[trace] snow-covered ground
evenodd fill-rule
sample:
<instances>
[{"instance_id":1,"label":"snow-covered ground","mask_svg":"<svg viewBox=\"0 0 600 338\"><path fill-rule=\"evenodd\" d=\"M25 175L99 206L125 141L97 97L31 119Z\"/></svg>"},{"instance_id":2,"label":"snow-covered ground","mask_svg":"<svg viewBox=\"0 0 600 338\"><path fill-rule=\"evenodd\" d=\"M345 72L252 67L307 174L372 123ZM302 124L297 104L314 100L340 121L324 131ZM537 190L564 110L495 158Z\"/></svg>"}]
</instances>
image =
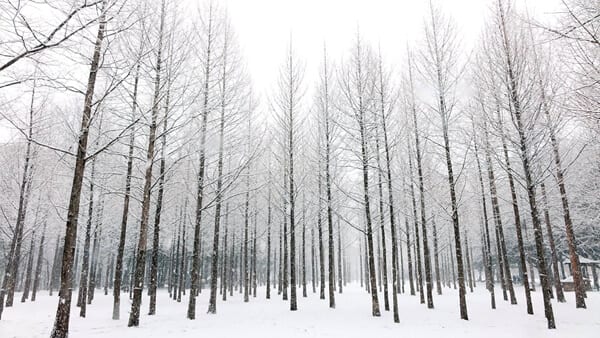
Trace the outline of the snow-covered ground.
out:
<instances>
[{"instance_id":1,"label":"snow-covered ground","mask_svg":"<svg viewBox=\"0 0 600 338\"><path fill-rule=\"evenodd\" d=\"M419 303L418 296L400 295L399 300L400 324L393 323L391 312L384 311L381 297L382 315L379 319L371 316L370 296L356 285L349 285L341 296L336 294L337 309L329 309L327 300L321 300L309 290L309 297L298 299L298 312L289 312L289 303L282 301L275 291L271 300L265 300L263 287L257 297L244 304L238 292L224 303L219 301L216 315L206 314L208 291L204 290L199 299L196 321L186 320L187 297L180 303L172 301L163 289L158 296L157 315L147 316L148 299L144 297L143 312L139 328L127 328L127 319L130 306L127 295L123 293L121 321L111 320L112 296L97 292L94 302L87 310L87 319L80 318L78 308L73 304L72 311L70 337L208 337L212 338L227 337L278 337L358 337L362 338L379 337L418 337L503 338L534 337L600 338L600 292L589 292L587 300L588 310L575 309L573 293L566 293L568 303L562 304L554 303L557 330L547 330L540 291L533 293L535 315L531 316L526 314L522 289L516 289L519 302L515 307L503 301L500 292L496 310L490 310L489 296L482 286L476 288L474 293L468 293L469 321L459 320L457 291L445 289L444 295L434 297L435 309L429 310ZM0 337L48 337L52 327L57 299L42 292L35 303L16 303L14 307L5 309L0 325Z\"/></svg>"}]
</instances>

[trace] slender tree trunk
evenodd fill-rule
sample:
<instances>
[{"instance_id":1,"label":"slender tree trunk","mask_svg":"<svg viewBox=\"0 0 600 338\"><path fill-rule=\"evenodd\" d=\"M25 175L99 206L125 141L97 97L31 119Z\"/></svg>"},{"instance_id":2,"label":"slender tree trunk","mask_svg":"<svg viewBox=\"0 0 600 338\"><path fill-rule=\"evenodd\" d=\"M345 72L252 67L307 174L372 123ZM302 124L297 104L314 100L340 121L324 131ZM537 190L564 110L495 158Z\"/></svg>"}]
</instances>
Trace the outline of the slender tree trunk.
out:
<instances>
[{"instance_id":1,"label":"slender tree trunk","mask_svg":"<svg viewBox=\"0 0 600 338\"><path fill-rule=\"evenodd\" d=\"M215 214L213 236L213 245L211 257L211 274L209 306L207 313L216 314L216 306L218 275L218 265L219 257L218 257L222 201L223 187L223 158L224 148L225 126L225 111L227 106L226 99L226 91L228 87L227 79L227 66L228 40L225 38L223 50L223 58L221 86L220 119L219 117L219 137L217 168L217 182L215 202Z\"/></svg>"},{"instance_id":2,"label":"slender tree trunk","mask_svg":"<svg viewBox=\"0 0 600 338\"><path fill-rule=\"evenodd\" d=\"M371 289L372 309L372 316L380 316L379 302L378 298L375 266L373 240L373 232L370 206L369 185L369 159L367 147L367 133L364 108L362 105L362 96L359 99L360 102L358 110L358 125L360 134L362 169L363 193L364 207L366 223L367 249L369 265L369 277ZM359 76L357 77L361 78L361 61L359 61L358 70ZM359 55L360 53L360 44L359 46Z\"/></svg>"},{"instance_id":3,"label":"slender tree trunk","mask_svg":"<svg viewBox=\"0 0 600 338\"><path fill-rule=\"evenodd\" d=\"M487 205L487 200L483 180L483 176L478 151L477 142L474 142L474 151L477 165L479 182L481 193L482 202L483 220L482 225L483 229L482 233L484 238L482 239L483 245L483 254L485 269L486 287L490 293L491 308L496 309L495 293L494 286L493 272L491 250L491 242L489 233L489 229Z\"/></svg>"},{"instance_id":4,"label":"slender tree trunk","mask_svg":"<svg viewBox=\"0 0 600 338\"><path fill-rule=\"evenodd\" d=\"M573 223L570 215L570 211L566 188L564 180L564 173L562 166L558 143L555 132L554 127L550 126L549 130L557 178L562 205L564 222L565 223L566 235L569 252L569 257L571 265L571 269L575 286L576 308L586 308L585 297L585 289L579 260L579 256L577 252L577 243L573 227ZM549 122L550 120L548 109L544 109Z\"/></svg>"},{"instance_id":5,"label":"slender tree trunk","mask_svg":"<svg viewBox=\"0 0 600 338\"><path fill-rule=\"evenodd\" d=\"M435 219L436 218L432 219L432 226L434 245L434 266L436 277L436 287L437 293L438 295L442 295L442 291L440 275L439 264L439 260L438 239L437 228L436 226Z\"/></svg>"},{"instance_id":6,"label":"slender tree trunk","mask_svg":"<svg viewBox=\"0 0 600 338\"><path fill-rule=\"evenodd\" d=\"M249 214L250 186L250 175L249 168L247 168L246 179L246 191L245 195L244 218L244 224L243 247L243 251L242 255L243 259L243 272L241 280L240 291L243 286L244 302L249 302L249 284L248 251L248 240Z\"/></svg>"},{"instance_id":7,"label":"slender tree trunk","mask_svg":"<svg viewBox=\"0 0 600 338\"><path fill-rule=\"evenodd\" d=\"M342 243L341 230L339 221L337 222L338 228L337 230L338 234L338 277L337 275L339 294L343 293L343 273L342 268L343 264L342 247Z\"/></svg>"},{"instance_id":8,"label":"slender tree trunk","mask_svg":"<svg viewBox=\"0 0 600 338\"><path fill-rule=\"evenodd\" d=\"M44 260L44 249L45 241L46 225L47 225L46 221L48 218L48 212L46 211L44 218L44 224L41 238L38 250L38 254L34 277L32 292L31 299L32 302L36 300L36 296L38 288L40 284L43 260ZM47 276L50 278L52 276Z\"/></svg>"},{"instance_id":9,"label":"slender tree trunk","mask_svg":"<svg viewBox=\"0 0 600 338\"><path fill-rule=\"evenodd\" d=\"M541 186L542 195L544 206L544 217L547 229L549 243L551 252L552 262L552 268L554 276L554 281L556 292L558 302L562 303L566 302L563 290L559 272L558 267L558 261L557 252L552 229L548 207L548 203L545 185L542 181Z\"/></svg>"},{"instance_id":10,"label":"slender tree trunk","mask_svg":"<svg viewBox=\"0 0 600 338\"><path fill-rule=\"evenodd\" d=\"M92 159L90 179L89 197L88 208L88 218L86 224L82 264L77 304L80 308L80 317L86 317L86 301L88 290L88 282L90 271L90 255L91 233L92 220L93 216L94 198L94 186L95 164L96 158Z\"/></svg>"},{"instance_id":11,"label":"slender tree trunk","mask_svg":"<svg viewBox=\"0 0 600 338\"><path fill-rule=\"evenodd\" d=\"M303 297L307 297L307 290L306 267L306 207L305 203L306 203L305 197L303 192L302 207L302 246L301 251L302 271L302 293Z\"/></svg>"},{"instance_id":12,"label":"slender tree trunk","mask_svg":"<svg viewBox=\"0 0 600 338\"><path fill-rule=\"evenodd\" d=\"M167 141L166 137L168 132L168 121L170 98L170 79L167 79L167 88L164 111L163 124L163 132L161 136L161 154L159 174L158 189L156 204L154 224L153 235L153 244L151 260L150 281L149 291L150 295L149 310L149 315L154 315L156 312L156 301L158 270L158 258L160 250L160 226L162 210L166 170L166 153Z\"/></svg>"},{"instance_id":13,"label":"slender tree trunk","mask_svg":"<svg viewBox=\"0 0 600 338\"><path fill-rule=\"evenodd\" d=\"M30 236L32 236L26 269L25 277L25 281L22 295L21 302L25 302L29 298L29 294L31 285L31 278L33 262L34 253L35 237L35 229Z\"/></svg>"},{"instance_id":14,"label":"slender tree trunk","mask_svg":"<svg viewBox=\"0 0 600 338\"><path fill-rule=\"evenodd\" d=\"M554 316L550 299L549 286L547 276L542 233L537 204L534 181L531 170L530 155L521 114L521 99L519 95L518 81L514 72L513 63L513 56L511 53L509 39L506 30L506 25L504 15L504 9L500 0L498 2L501 23L500 27L503 39L509 95L510 102L512 107L512 113L519 138L519 147L523 168L523 172L525 179L525 184L528 196L531 216L534 230L534 235L538 260L538 266L543 295L545 314L549 329L554 329L555 325Z\"/></svg>"},{"instance_id":15,"label":"slender tree trunk","mask_svg":"<svg viewBox=\"0 0 600 338\"><path fill-rule=\"evenodd\" d=\"M115 264L115 275L113 285L113 307L112 320L120 320L120 298L123 269L123 261L125 246L127 224L130 198L131 194L131 182L133 167L133 158L135 142L135 129L132 128L129 139L129 144L127 164L127 169L125 183L125 191L123 203L123 208L121 220L119 242L117 252L117 256ZM138 62L136 66L136 70L133 89L132 120L134 119L137 106L137 96L139 79L140 63Z\"/></svg>"},{"instance_id":16,"label":"slender tree trunk","mask_svg":"<svg viewBox=\"0 0 600 338\"><path fill-rule=\"evenodd\" d=\"M31 97L29 113L29 120L28 137L19 193L19 202L17 212L17 217L11 242L3 280L0 286L0 319L4 308L4 304L5 294L7 294L6 301L6 307L11 307L13 304L16 281L20 263L22 239L29 194L31 188L32 174L32 156L33 116L34 108L36 83L34 81L34 87Z\"/></svg>"},{"instance_id":17,"label":"slender tree trunk","mask_svg":"<svg viewBox=\"0 0 600 338\"><path fill-rule=\"evenodd\" d=\"M501 134L501 139L505 164L511 193L511 199L515 224L519 254L520 268L525 293L527 313L529 314L533 314L533 306L531 296L531 292L532 290L529 283L529 279L526 256L524 245L519 206L516 188L514 180L506 141L506 137L504 133L499 110L497 110L498 117L500 122ZM535 288L535 284L533 283L533 291Z\"/></svg>"},{"instance_id":18,"label":"slender tree trunk","mask_svg":"<svg viewBox=\"0 0 600 338\"><path fill-rule=\"evenodd\" d=\"M321 157L319 154L318 159L318 166L317 181L318 187L317 192L318 196L317 207L317 218L318 238L319 260L319 274L320 278L319 293L319 299L325 299L325 256L323 238L323 232L322 207L322 172Z\"/></svg>"},{"instance_id":19,"label":"slender tree trunk","mask_svg":"<svg viewBox=\"0 0 600 338\"><path fill-rule=\"evenodd\" d=\"M208 18L208 29L206 39L206 47L203 52L205 57L204 80L202 111L200 138L200 142L196 200L193 249L192 254L191 286L187 314L187 318L191 320L195 319L196 305L196 298L201 290L201 282L200 278L201 268L201 248L202 244L201 229L203 206L204 178L206 167L206 138L209 110L209 88L211 80L211 66L214 40L215 38L213 30L213 2L210 3Z\"/></svg>"},{"instance_id":20,"label":"slender tree trunk","mask_svg":"<svg viewBox=\"0 0 600 338\"><path fill-rule=\"evenodd\" d=\"M383 289L384 293L384 310L388 312L390 308L389 304L388 285L387 262L386 240L385 235L384 205L383 194L383 176L380 158L380 150L379 133L377 127L375 138L376 147L377 175L378 179L377 183L378 189L378 196L379 200L378 207L381 238L382 252L382 259L381 264ZM382 100L381 105L385 104Z\"/></svg>"},{"instance_id":21,"label":"slender tree trunk","mask_svg":"<svg viewBox=\"0 0 600 338\"><path fill-rule=\"evenodd\" d=\"M72 286L71 278L77 233L77 222L79 213L80 199L86 160L87 146L92 110L93 99L97 73L100 65L101 51L104 38L106 23L105 11L106 1L103 1L100 17L98 30L88 79L79 137L72 184L69 201L68 211L62 261L60 289L60 299L58 303L55 321L51 335L52 338L65 338L68 336Z\"/></svg>"},{"instance_id":22,"label":"slender tree trunk","mask_svg":"<svg viewBox=\"0 0 600 338\"><path fill-rule=\"evenodd\" d=\"M423 287L421 256L419 229L418 224L416 200L414 192L414 188L412 180L413 174L413 170L412 157L409 153L409 162L410 180L409 184L410 188L410 193L412 204L414 224L415 240L414 239L415 246L415 250L417 281L418 281L417 285L419 293L420 299L420 303L423 304L425 303L425 297Z\"/></svg>"},{"instance_id":23,"label":"slender tree trunk","mask_svg":"<svg viewBox=\"0 0 600 338\"><path fill-rule=\"evenodd\" d=\"M473 282L471 266L471 259L470 255L469 250L468 238L466 229L462 230L464 231L463 235L465 239L465 248L467 268L467 274L470 291L472 294L473 290Z\"/></svg>"},{"instance_id":24,"label":"slender tree trunk","mask_svg":"<svg viewBox=\"0 0 600 338\"><path fill-rule=\"evenodd\" d=\"M269 178L267 183L268 187L267 208L267 248L266 279L266 299L270 299L271 291L271 230L272 217L271 192L271 177L269 172ZM314 244L313 246L313 254L314 252ZM314 279L314 273L312 278ZM313 263L314 265L314 258ZM313 284L314 287L314 280Z\"/></svg>"},{"instance_id":25,"label":"slender tree trunk","mask_svg":"<svg viewBox=\"0 0 600 338\"><path fill-rule=\"evenodd\" d=\"M486 123L484 122L484 136L485 146L484 152L486 160L488 177L492 204L492 210L496 228L497 238L500 245L498 247L501 258L503 271L504 283L510 295L510 301L512 305L517 304L515 293L512 281L512 276L510 270L506 248L506 243L504 237L503 225L502 222L495 180L495 174L493 169L493 165L490 153L489 137ZM506 293L504 290L504 292L506 301Z\"/></svg>"},{"instance_id":26,"label":"slender tree trunk","mask_svg":"<svg viewBox=\"0 0 600 338\"><path fill-rule=\"evenodd\" d=\"M410 232L408 218L405 218L405 228L406 240L407 254L408 274L410 291L410 295L414 296L415 294L415 290L413 276L413 268L411 251Z\"/></svg>"},{"instance_id":27,"label":"slender tree trunk","mask_svg":"<svg viewBox=\"0 0 600 338\"><path fill-rule=\"evenodd\" d=\"M157 122L160 102L162 56L163 36L165 16L165 0L162 0L159 32L156 62L156 72L154 82L154 93L146 157L141 217L134 278L134 285L132 306L128 322L129 327L140 325L139 324L141 301L146 264L147 231L151 199L152 173L153 165L154 164Z\"/></svg>"},{"instance_id":28,"label":"slender tree trunk","mask_svg":"<svg viewBox=\"0 0 600 338\"><path fill-rule=\"evenodd\" d=\"M228 239L229 217L229 203L226 203L225 212L225 222L224 226L225 230L223 247L223 251L222 253L223 257L222 262L223 268L221 285L222 287L222 300L225 301L227 300L228 284L233 281L229 278L229 271L231 268L228 255Z\"/></svg>"}]
</instances>

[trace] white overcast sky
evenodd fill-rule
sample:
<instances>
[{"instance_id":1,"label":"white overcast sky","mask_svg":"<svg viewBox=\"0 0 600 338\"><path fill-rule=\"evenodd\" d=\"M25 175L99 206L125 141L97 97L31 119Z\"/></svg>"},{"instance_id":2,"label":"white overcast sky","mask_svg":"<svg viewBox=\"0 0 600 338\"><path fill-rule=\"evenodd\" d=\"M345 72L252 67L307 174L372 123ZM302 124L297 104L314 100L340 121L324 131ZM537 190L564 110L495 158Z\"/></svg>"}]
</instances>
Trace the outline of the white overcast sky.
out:
<instances>
[{"instance_id":1,"label":"white overcast sky","mask_svg":"<svg viewBox=\"0 0 600 338\"><path fill-rule=\"evenodd\" d=\"M323 42L327 41L328 53L333 62L339 62L344 53L350 48L356 29L360 28L361 35L375 47L379 44L388 63L396 63L396 70L401 65L407 42L413 43L419 40L422 35L424 18L428 13L429 0L228 0L221 0L217 3L226 7L234 26L258 94L264 99L276 82L279 68L283 61L287 44L291 31L297 55L306 65L305 85L311 86L322 57ZM478 37L495 0L432 0L456 21L460 38L468 49ZM559 8L560 0L516 0L518 7L528 6L530 15L547 19Z\"/></svg>"}]
</instances>

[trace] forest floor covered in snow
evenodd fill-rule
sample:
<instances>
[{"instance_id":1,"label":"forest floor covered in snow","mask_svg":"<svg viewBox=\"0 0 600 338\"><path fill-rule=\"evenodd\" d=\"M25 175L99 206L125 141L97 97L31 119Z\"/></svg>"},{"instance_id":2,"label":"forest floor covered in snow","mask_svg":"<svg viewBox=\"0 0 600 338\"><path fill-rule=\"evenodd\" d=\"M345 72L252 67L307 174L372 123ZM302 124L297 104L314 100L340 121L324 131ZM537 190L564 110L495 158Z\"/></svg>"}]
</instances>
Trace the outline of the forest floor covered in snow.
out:
<instances>
[{"instance_id":1,"label":"forest floor covered in snow","mask_svg":"<svg viewBox=\"0 0 600 338\"><path fill-rule=\"evenodd\" d=\"M290 312L288 301L282 301L275 291L271 300L266 300L264 288L259 289L258 297L245 304L237 291L225 302L218 302L216 315L206 314L208 290L203 290L199 298L196 320L190 321L185 318L188 297L182 297L181 304L169 299L166 290L159 290L156 316L147 316L148 300L144 296L143 311L138 328L127 328L127 321L130 304L126 293L122 295L121 320L112 320L112 293L106 296L98 289L92 305L88 305L87 318L79 318L79 309L73 303L69 337L209 337L213 338L238 337L287 337L361 337L437 337L452 338L483 337L487 338L504 337L515 338L556 337L573 338L600 337L600 292L589 292L587 300L588 310L575 309L573 293L567 293L567 303L559 304L553 301L557 330L547 330L540 291L533 293L535 316L526 315L523 292L521 288L516 289L519 305L512 305L502 300L501 290L497 290L497 310L490 310L489 295L482 286L476 288L474 293L468 293L469 321L459 320L458 298L456 290L444 289L443 296L434 296L435 310L430 310L420 304L418 296L399 295L400 324L393 323L391 311L383 311L383 300L380 293L382 316L377 318L371 316L370 296L357 285L349 285L341 295L336 294L337 309L329 309L327 300L321 300L309 290L309 298L302 298L299 288L298 311ZM48 337L52 327L58 298L41 292L36 302L16 303L14 307L5 309L0 325L0 337Z\"/></svg>"}]
</instances>

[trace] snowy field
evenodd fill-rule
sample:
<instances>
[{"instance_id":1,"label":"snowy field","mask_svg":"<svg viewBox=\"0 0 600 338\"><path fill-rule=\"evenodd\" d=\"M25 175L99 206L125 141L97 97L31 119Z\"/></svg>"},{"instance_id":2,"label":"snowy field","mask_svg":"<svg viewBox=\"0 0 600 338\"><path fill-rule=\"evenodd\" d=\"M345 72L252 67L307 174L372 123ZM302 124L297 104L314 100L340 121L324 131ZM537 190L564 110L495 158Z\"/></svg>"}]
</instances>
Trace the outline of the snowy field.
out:
<instances>
[{"instance_id":1,"label":"snowy field","mask_svg":"<svg viewBox=\"0 0 600 338\"><path fill-rule=\"evenodd\" d=\"M339 337L350 338L391 337L496 338L541 337L600 338L600 292L590 292L586 301L588 310L579 310L574 307L573 293L567 293L568 304L554 304L557 330L547 331L540 292L533 293L535 316L526 315L522 289L516 288L519 304L515 306L501 300L501 291L497 309L493 312L489 306L489 296L483 287L476 288L474 294L468 293L469 321L459 320L457 291L445 289L445 294L434 298L436 308L432 311L419 304L418 296L413 297L406 295L399 295L400 323L394 325L391 312L383 312L380 318L370 316L370 296L355 284L347 287L342 295L336 295L337 309L328 309L328 302L309 292L309 298L299 298L299 311L289 312L289 304L276 296L270 300L264 299L264 288L259 290L259 295L245 304L238 293L225 302L219 302L216 315L206 315L208 289L199 296L197 320L192 321L185 319L188 297L180 303L172 301L164 290L159 290L156 316L147 316L147 298L144 298L143 311L139 328L127 328L127 318L130 304L125 293L123 299L121 321L111 320L112 296L98 292L92 305L88 307L86 319L80 318L78 308L73 305L72 311L70 337L209 337L213 338L238 337L291 337ZM48 337L52 327L57 298L48 296L44 291L35 303L16 303L15 307L6 309L0 324L0 337Z\"/></svg>"}]
</instances>

